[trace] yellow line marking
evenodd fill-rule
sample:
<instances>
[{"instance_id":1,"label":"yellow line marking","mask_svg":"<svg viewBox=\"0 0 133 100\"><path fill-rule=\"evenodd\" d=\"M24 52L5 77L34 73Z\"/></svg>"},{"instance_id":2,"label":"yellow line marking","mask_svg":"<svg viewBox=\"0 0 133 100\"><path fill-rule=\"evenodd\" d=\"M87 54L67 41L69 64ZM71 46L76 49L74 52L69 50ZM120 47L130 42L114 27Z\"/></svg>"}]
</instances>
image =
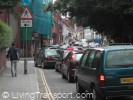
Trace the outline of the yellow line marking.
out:
<instances>
[{"instance_id":1,"label":"yellow line marking","mask_svg":"<svg viewBox=\"0 0 133 100\"><path fill-rule=\"evenodd\" d=\"M47 94L48 98L48 100L51 100L50 96L49 96L47 88L44 80L42 71L39 69L41 76L43 84Z\"/></svg>"},{"instance_id":2,"label":"yellow line marking","mask_svg":"<svg viewBox=\"0 0 133 100\"><path fill-rule=\"evenodd\" d=\"M49 93L52 100L55 100L55 98L54 98L50 89L47 83L43 70L41 68L41 70L45 84L48 90L48 94Z\"/></svg>"}]
</instances>

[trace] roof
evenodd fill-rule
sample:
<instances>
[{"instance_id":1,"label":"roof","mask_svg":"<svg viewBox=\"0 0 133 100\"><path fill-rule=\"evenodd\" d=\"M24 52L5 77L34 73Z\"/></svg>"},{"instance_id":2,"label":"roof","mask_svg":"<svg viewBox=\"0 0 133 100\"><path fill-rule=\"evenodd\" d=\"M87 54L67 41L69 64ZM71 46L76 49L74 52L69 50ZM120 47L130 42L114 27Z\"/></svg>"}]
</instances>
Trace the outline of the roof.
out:
<instances>
[{"instance_id":1,"label":"roof","mask_svg":"<svg viewBox=\"0 0 133 100\"><path fill-rule=\"evenodd\" d=\"M89 49L94 49L102 51L104 50L107 51L115 50L126 49L133 49L133 46L131 45L120 45L122 46L119 45L115 46L117 45L113 46L107 46L101 47L91 48Z\"/></svg>"}]
</instances>

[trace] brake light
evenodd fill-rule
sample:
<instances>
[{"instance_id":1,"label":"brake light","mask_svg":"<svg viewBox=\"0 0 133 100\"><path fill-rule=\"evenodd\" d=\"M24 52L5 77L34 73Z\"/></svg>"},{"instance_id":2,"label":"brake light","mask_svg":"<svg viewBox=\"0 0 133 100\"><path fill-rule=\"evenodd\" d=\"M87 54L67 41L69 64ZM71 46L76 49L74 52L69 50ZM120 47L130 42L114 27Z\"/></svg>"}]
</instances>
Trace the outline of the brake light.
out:
<instances>
[{"instance_id":1,"label":"brake light","mask_svg":"<svg viewBox=\"0 0 133 100\"><path fill-rule=\"evenodd\" d=\"M72 60L75 60L75 54L72 54Z\"/></svg>"},{"instance_id":2,"label":"brake light","mask_svg":"<svg viewBox=\"0 0 133 100\"><path fill-rule=\"evenodd\" d=\"M50 60L50 57L48 56L47 55L46 60Z\"/></svg>"},{"instance_id":3,"label":"brake light","mask_svg":"<svg viewBox=\"0 0 133 100\"><path fill-rule=\"evenodd\" d=\"M74 48L67 48L67 50L74 50Z\"/></svg>"},{"instance_id":4,"label":"brake light","mask_svg":"<svg viewBox=\"0 0 133 100\"><path fill-rule=\"evenodd\" d=\"M100 75L100 81L104 81L105 79L104 75Z\"/></svg>"},{"instance_id":5,"label":"brake light","mask_svg":"<svg viewBox=\"0 0 133 100\"><path fill-rule=\"evenodd\" d=\"M101 86L105 86L105 76L104 75L100 75L99 80L99 85Z\"/></svg>"}]
</instances>

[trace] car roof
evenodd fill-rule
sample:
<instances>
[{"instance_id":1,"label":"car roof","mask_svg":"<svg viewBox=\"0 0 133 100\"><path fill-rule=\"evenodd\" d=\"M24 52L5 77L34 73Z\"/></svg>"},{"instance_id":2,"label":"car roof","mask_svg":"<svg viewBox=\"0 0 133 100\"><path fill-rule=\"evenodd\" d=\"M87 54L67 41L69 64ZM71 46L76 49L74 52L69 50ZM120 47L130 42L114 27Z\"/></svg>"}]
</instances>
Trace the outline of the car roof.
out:
<instances>
[{"instance_id":1,"label":"car roof","mask_svg":"<svg viewBox=\"0 0 133 100\"><path fill-rule=\"evenodd\" d=\"M131 45L116 45L114 46L108 46L100 47L90 48L88 49L93 49L103 51L110 51L115 50L128 49L133 49L133 46Z\"/></svg>"},{"instance_id":2,"label":"car roof","mask_svg":"<svg viewBox=\"0 0 133 100\"><path fill-rule=\"evenodd\" d=\"M70 52L77 53L83 53L85 51L83 50L75 50Z\"/></svg>"}]
</instances>

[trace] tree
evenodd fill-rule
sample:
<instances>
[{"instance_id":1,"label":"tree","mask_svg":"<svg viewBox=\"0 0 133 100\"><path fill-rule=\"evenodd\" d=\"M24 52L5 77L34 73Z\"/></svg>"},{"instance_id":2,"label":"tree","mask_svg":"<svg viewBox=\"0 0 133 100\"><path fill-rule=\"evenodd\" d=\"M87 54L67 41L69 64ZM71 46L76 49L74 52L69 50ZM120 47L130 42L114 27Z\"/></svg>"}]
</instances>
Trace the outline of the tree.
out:
<instances>
[{"instance_id":1,"label":"tree","mask_svg":"<svg viewBox=\"0 0 133 100\"><path fill-rule=\"evenodd\" d=\"M83 0L85 1L79 0L56 0L58 1L50 7L53 7L54 11L59 10L64 14L70 13L69 14L70 18L74 19L78 26L79 25L80 25L84 27L89 26L95 30L96 30L101 33L105 33L105 34L110 36L115 39L116 42L133 42L133 5L133 1L131 0ZM56 7L57 5L57 9Z\"/></svg>"},{"instance_id":2,"label":"tree","mask_svg":"<svg viewBox=\"0 0 133 100\"><path fill-rule=\"evenodd\" d=\"M21 1L19 0L14 0L16 1L12 0L0 0L0 8L10 8L16 6L17 3L15 3Z\"/></svg>"},{"instance_id":3,"label":"tree","mask_svg":"<svg viewBox=\"0 0 133 100\"><path fill-rule=\"evenodd\" d=\"M13 40L13 31L11 27L10 27L6 24L4 22L0 21L0 49L10 47Z\"/></svg>"}]
</instances>

